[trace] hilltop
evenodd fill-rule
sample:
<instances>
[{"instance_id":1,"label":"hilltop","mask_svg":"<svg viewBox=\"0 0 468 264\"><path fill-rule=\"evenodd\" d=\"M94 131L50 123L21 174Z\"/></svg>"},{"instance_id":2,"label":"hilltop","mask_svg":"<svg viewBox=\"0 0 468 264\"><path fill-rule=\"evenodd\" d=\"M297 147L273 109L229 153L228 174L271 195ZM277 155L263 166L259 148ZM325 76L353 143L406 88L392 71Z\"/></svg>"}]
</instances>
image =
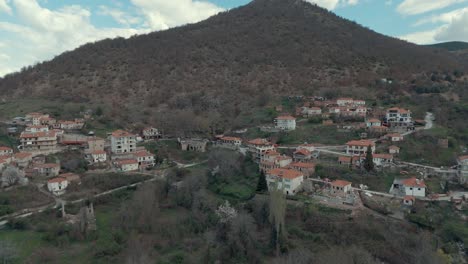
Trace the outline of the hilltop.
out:
<instances>
[{"instance_id":1,"label":"hilltop","mask_svg":"<svg viewBox=\"0 0 468 264\"><path fill-rule=\"evenodd\" d=\"M45 98L62 102L77 102L95 106L100 105L105 109L104 113L116 122L137 122L163 124L169 129L178 130L204 131L213 128L241 125L242 114L251 114L250 109L267 105L280 96L295 94L325 94L334 95L349 94L357 91L370 96L377 93L387 94L386 88L375 88L375 81L384 78L398 79L402 89L410 89L406 84L417 76L429 79L427 72L451 72L461 67L453 54L433 48L419 46L379 34L350 21L343 19L324 9L300 0L255 0L249 4L217 15L198 23L130 38L109 39L85 45L75 50L62 54L51 60L0 79L1 100L9 102L21 98Z\"/></svg>"},{"instance_id":2,"label":"hilltop","mask_svg":"<svg viewBox=\"0 0 468 264\"><path fill-rule=\"evenodd\" d=\"M445 49L449 51L453 51L468 50L468 42L454 41L452 42L447 42L429 45L427 45L427 46L435 48Z\"/></svg>"}]
</instances>

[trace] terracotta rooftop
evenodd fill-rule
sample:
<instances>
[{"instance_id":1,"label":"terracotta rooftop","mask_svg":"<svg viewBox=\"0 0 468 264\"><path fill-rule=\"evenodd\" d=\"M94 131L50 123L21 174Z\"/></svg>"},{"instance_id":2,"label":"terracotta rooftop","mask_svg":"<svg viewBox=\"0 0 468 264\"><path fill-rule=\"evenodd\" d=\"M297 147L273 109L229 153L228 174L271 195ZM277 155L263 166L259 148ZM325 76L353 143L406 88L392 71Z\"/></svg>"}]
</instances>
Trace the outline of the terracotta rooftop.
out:
<instances>
[{"instance_id":1,"label":"terracotta rooftop","mask_svg":"<svg viewBox=\"0 0 468 264\"><path fill-rule=\"evenodd\" d=\"M351 161L351 157L345 156L340 156L338 159L339 162L343 162L350 163Z\"/></svg>"},{"instance_id":2,"label":"terracotta rooftop","mask_svg":"<svg viewBox=\"0 0 468 264\"><path fill-rule=\"evenodd\" d=\"M294 153L294 154L298 154L306 156L311 155L311 152L309 150L301 148L301 149L296 150Z\"/></svg>"},{"instance_id":3,"label":"terracotta rooftop","mask_svg":"<svg viewBox=\"0 0 468 264\"><path fill-rule=\"evenodd\" d=\"M369 145L371 146L375 146L375 143L373 141L367 140L352 140L354 141L350 141L345 145L352 146L363 146L368 147Z\"/></svg>"},{"instance_id":4,"label":"terracotta rooftop","mask_svg":"<svg viewBox=\"0 0 468 264\"><path fill-rule=\"evenodd\" d=\"M1 146L0 149L0 151L12 151L12 148L3 146Z\"/></svg>"},{"instance_id":5,"label":"terracotta rooftop","mask_svg":"<svg viewBox=\"0 0 468 264\"><path fill-rule=\"evenodd\" d=\"M67 179L62 177L55 177L57 178L53 178L49 180L48 179L48 183L58 183L62 182L67 181Z\"/></svg>"},{"instance_id":6,"label":"terracotta rooftop","mask_svg":"<svg viewBox=\"0 0 468 264\"><path fill-rule=\"evenodd\" d=\"M403 199L406 200L410 200L414 202L416 201L414 200L416 200L414 196L408 195L406 195L406 197L405 195Z\"/></svg>"},{"instance_id":7,"label":"terracotta rooftop","mask_svg":"<svg viewBox=\"0 0 468 264\"><path fill-rule=\"evenodd\" d=\"M393 155L389 154L385 154L386 153L382 154L373 154L373 158L389 159L393 159Z\"/></svg>"},{"instance_id":8,"label":"terracotta rooftop","mask_svg":"<svg viewBox=\"0 0 468 264\"><path fill-rule=\"evenodd\" d=\"M135 136L135 135L123 130L117 130L113 132L112 131L112 136L115 137L131 137Z\"/></svg>"},{"instance_id":9,"label":"terracotta rooftop","mask_svg":"<svg viewBox=\"0 0 468 264\"><path fill-rule=\"evenodd\" d=\"M23 132L21 133L20 138L31 138L48 137L54 137L56 136L55 132L51 131L47 132L41 132L29 133Z\"/></svg>"},{"instance_id":10,"label":"terracotta rooftop","mask_svg":"<svg viewBox=\"0 0 468 264\"><path fill-rule=\"evenodd\" d=\"M399 113L409 113L409 110L401 108L395 107L391 108L390 107L387 111L387 112L394 111L398 112Z\"/></svg>"},{"instance_id":11,"label":"terracotta rooftop","mask_svg":"<svg viewBox=\"0 0 468 264\"><path fill-rule=\"evenodd\" d=\"M276 169L271 170L267 173L270 175L273 175L281 178L292 179L294 179L303 176L303 174L302 173L295 170L278 168Z\"/></svg>"},{"instance_id":12,"label":"terracotta rooftop","mask_svg":"<svg viewBox=\"0 0 468 264\"><path fill-rule=\"evenodd\" d=\"M271 145L271 143L266 139L259 138L255 139L248 141L248 144L255 145Z\"/></svg>"},{"instance_id":13,"label":"terracotta rooftop","mask_svg":"<svg viewBox=\"0 0 468 264\"><path fill-rule=\"evenodd\" d=\"M32 153L25 152L21 152L19 153L15 153L14 156L16 159L23 159L27 158L32 157Z\"/></svg>"},{"instance_id":14,"label":"terracotta rooftop","mask_svg":"<svg viewBox=\"0 0 468 264\"><path fill-rule=\"evenodd\" d=\"M154 156L154 155L146 150L143 150L139 151L135 153L134 152L134 156L139 157L143 157Z\"/></svg>"},{"instance_id":15,"label":"terracotta rooftop","mask_svg":"<svg viewBox=\"0 0 468 264\"><path fill-rule=\"evenodd\" d=\"M388 147L390 148L388 149L399 150L400 148L400 147L393 145ZM467 157L468 159L468 156Z\"/></svg>"},{"instance_id":16,"label":"terracotta rooftop","mask_svg":"<svg viewBox=\"0 0 468 264\"><path fill-rule=\"evenodd\" d=\"M119 165L123 165L138 164L138 161L133 159L128 159L124 160L119 160L115 162Z\"/></svg>"},{"instance_id":17,"label":"terracotta rooftop","mask_svg":"<svg viewBox=\"0 0 468 264\"><path fill-rule=\"evenodd\" d=\"M353 183L343 180L336 180L332 182L331 185L333 186L344 187L352 184Z\"/></svg>"},{"instance_id":18,"label":"terracotta rooftop","mask_svg":"<svg viewBox=\"0 0 468 264\"><path fill-rule=\"evenodd\" d=\"M95 151L94 151L90 154L97 155L102 155L107 153L103 150L97 150Z\"/></svg>"},{"instance_id":19,"label":"terracotta rooftop","mask_svg":"<svg viewBox=\"0 0 468 264\"><path fill-rule=\"evenodd\" d=\"M413 187L419 187L426 188L426 186L423 180L420 180L414 177L412 178L406 179L402 181L403 185Z\"/></svg>"},{"instance_id":20,"label":"terracotta rooftop","mask_svg":"<svg viewBox=\"0 0 468 264\"><path fill-rule=\"evenodd\" d=\"M380 123L381 121L379 119L375 118L371 118L367 120L368 122L375 123Z\"/></svg>"},{"instance_id":21,"label":"terracotta rooftop","mask_svg":"<svg viewBox=\"0 0 468 264\"><path fill-rule=\"evenodd\" d=\"M468 155L466 155L458 157L458 160L461 161L468 160Z\"/></svg>"},{"instance_id":22,"label":"terracotta rooftop","mask_svg":"<svg viewBox=\"0 0 468 264\"><path fill-rule=\"evenodd\" d=\"M220 138L221 140L230 141L241 141L241 138L235 137L224 136Z\"/></svg>"},{"instance_id":23,"label":"terracotta rooftop","mask_svg":"<svg viewBox=\"0 0 468 264\"><path fill-rule=\"evenodd\" d=\"M296 118L292 116L288 115L281 115L283 116L279 116L275 119L280 120L296 120Z\"/></svg>"}]
</instances>

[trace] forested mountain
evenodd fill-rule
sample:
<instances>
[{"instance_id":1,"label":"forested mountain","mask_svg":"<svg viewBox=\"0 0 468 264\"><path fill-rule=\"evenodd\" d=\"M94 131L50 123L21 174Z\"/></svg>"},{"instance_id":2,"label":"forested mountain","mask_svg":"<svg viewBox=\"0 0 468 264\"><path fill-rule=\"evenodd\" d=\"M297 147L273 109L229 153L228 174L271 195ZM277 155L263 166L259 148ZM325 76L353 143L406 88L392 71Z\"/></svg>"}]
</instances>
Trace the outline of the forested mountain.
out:
<instances>
[{"instance_id":1,"label":"forested mountain","mask_svg":"<svg viewBox=\"0 0 468 264\"><path fill-rule=\"evenodd\" d=\"M452 42L447 42L429 45L428 46L436 48L445 49L449 51L455 51L464 50L468 50L468 42L454 41Z\"/></svg>"},{"instance_id":2,"label":"forested mountain","mask_svg":"<svg viewBox=\"0 0 468 264\"><path fill-rule=\"evenodd\" d=\"M141 121L147 123L164 123L169 127L171 122L184 123L194 130L203 130L212 126L221 126L229 121L238 120L240 115L252 107L265 105L278 95L302 94L307 95L320 93L349 94L353 91L379 93L374 81L383 78L392 78L401 82L401 89L407 89L405 83L420 77L429 79L432 72L452 72L461 67L453 54L437 49L415 45L379 34L350 21L343 19L324 9L300 0L255 0L248 5L225 12L198 23L130 38L109 39L85 45L73 51L67 52L54 59L0 79L1 99L10 100L17 98L40 97L63 101L86 102L105 106L105 113L117 120L126 121ZM150 114L156 111L164 111L164 115Z\"/></svg>"}]
</instances>

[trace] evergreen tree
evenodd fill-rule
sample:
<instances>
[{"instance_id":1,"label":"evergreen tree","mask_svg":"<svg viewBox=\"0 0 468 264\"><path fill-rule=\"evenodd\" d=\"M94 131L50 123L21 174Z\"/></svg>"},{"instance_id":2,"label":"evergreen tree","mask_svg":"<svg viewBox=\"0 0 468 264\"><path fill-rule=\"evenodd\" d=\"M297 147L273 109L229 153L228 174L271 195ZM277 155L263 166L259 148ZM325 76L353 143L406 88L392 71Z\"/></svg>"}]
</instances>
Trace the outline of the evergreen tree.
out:
<instances>
[{"instance_id":1,"label":"evergreen tree","mask_svg":"<svg viewBox=\"0 0 468 264\"><path fill-rule=\"evenodd\" d=\"M448 193L449 191L449 184L448 179L445 183L444 188L444 193Z\"/></svg>"},{"instance_id":2,"label":"evergreen tree","mask_svg":"<svg viewBox=\"0 0 468 264\"><path fill-rule=\"evenodd\" d=\"M259 179L256 191L259 192L263 192L268 190L267 181L266 183L266 178L265 174L263 170L260 171Z\"/></svg>"},{"instance_id":3,"label":"evergreen tree","mask_svg":"<svg viewBox=\"0 0 468 264\"><path fill-rule=\"evenodd\" d=\"M366 157L364 163L364 168L369 172L374 170L374 165L372 151L372 147L373 146L369 145L367 150Z\"/></svg>"}]
</instances>

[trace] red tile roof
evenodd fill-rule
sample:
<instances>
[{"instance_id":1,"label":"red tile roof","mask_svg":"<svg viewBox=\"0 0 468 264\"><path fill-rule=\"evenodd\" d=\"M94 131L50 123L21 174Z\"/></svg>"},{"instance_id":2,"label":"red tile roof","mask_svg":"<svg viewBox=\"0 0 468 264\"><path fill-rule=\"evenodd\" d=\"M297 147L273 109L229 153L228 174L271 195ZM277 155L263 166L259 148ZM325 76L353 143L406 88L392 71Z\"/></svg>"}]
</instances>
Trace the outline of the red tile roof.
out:
<instances>
[{"instance_id":1,"label":"red tile roof","mask_svg":"<svg viewBox=\"0 0 468 264\"><path fill-rule=\"evenodd\" d=\"M280 120L296 120L296 118L292 116L288 115L282 115L284 116L279 116L275 119Z\"/></svg>"},{"instance_id":2,"label":"red tile roof","mask_svg":"<svg viewBox=\"0 0 468 264\"><path fill-rule=\"evenodd\" d=\"M373 158L388 159L388 160L393 159L393 155L389 154L373 154Z\"/></svg>"},{"instance_id":3,"label":"red tile roof","mask_svg":"<svg viewBox=\"0 0 468 264\"><path fill-rule=\"evenodd\" d=\"M42 132L28 133L24 133L26 132L21 133L20 138L36 138L43 137L55 137L56 135L54 131L51 131L47 132Z\"/></svg>"},{"instance_id":4,"label":"red tile roof","mask_svg":"<svg viewBox=\"0 0 468 264\"><path fill-rule=\"evenodd\" d=\"M62 182L67 181L67 179L62 177L55 177L57 178L53 178L49 180L48 179L48 183L58 183Z\"/></svg>"},{"instance_id":5,"label":"red tile roof","mask_svg":"<svg viewBox=\"0 0 468 264\"><path fill-rule=\"evenodd\" d=\"M281 178L292 179L294 179L303 176L303 174L302 173L295 170L278 168L277 169L273 169L268 172L269 175L273 175Z\"/></svg>"},{"instance_id":6,"label":"red tile roof","mask_svg":"<svg viewBox=\"0 0 468 264\"><path fill-rule=\"evenodd\" d=\"M225 136L220 138L221 140L230 141L241 141L241 138L235 137L234 137Z\"/></svg>"},{"instance_id":7,"label":"red tile roof","mask_svg":"<svg viewBox=\"0 0 468 264\"><path fill-rule=\"evenodd\" d=\"M350 141L345 145L352 146L363 146L368 147L369 145L371 146L375 146L375 143L373 141L367 140L352 140L354 141Z\"/></svg>"},{"instance_id":8,"label":"red tile roof","mask_svg":"<svg viewBox=\"0 0 468 264\"><path fill-rule=\"evenodd\" d=\"M311 152L309 150L301 148L301 149L296 150L294 153L295 154L299 154L305 156L311 155Z\"/></svg>"},{"instance_id":9,"label":"red tile roof","mask_svg":"<svg viewBox=\"0 0 468 264\"><path fill-rule=\"evenodd\" d=\"M1 146L0 149L0 151L12 151L12 148L7 147L3 146Z\"/></svg>"},{"instance_id":10,"label":"red tile roof","mask_svg":"<svg viewBox=\"0 0 468 264\"><path fill-rule=\"evenodd\" d=\"M400 147L393 145L388 147L390 148L388 149L399 150L400 148ZM468 156L467 157L468 159Z\"/></svg>"},{"instance_id":11,"label":"red tile roof","mask_svg":"<svg viewBox=\"0 0 468 264\"><path fill-rule=\"evenodd\" d=\"M404 200L410 200L414 202L416 201L414 200L416 200L414 196L406 195L405 197L404 195Z\"/></svg>"},{"instance_id":12,"label":"red tile roof","mask_svg":"<svg viewBox=\"0 0 468 264\"><path fill-rule=\"evenodd\" d=\"M375 118L371 118L367 120L368 122L375 123L380 123L381 121L379 119Z\"/></svg>"},{"instance_id":13,"label":"red tile roof","mask_svg":"<svg viewBox=\"0 0 468 264\"><path fill-rule=\"evenodd\" d=\"M271 145L271 144L268 140L260 138L256 138L258 139L255 139L248 141L248 144L255 145Z\"/></svg>"},{"instance_id":14,"label":"red tile roof","mask_svg":"<svg viewBox=\"0 0 468 264\"><path fill-rule=\"evenodd\" d=\"M458 160L461 161L468 160L468 155L464 155L466 156L462 156L458 157Z\"/></svg>"},{"instance_id":15,"label":"red tile roof","mask_svg":"<svg viewBox=\"0 0 468 264\"><path fill-rule=\"evenodd\" d=\"M401 108L395 107L391 108L390 107L387 111L387 112L392 111L396 111L400 113L409 113L409 110Z\"/></svg>"},{"instance_id":16,"label":"red tile roof","mask_svg":"<svg viewBox=\"0 0 468 264\"><path fill-rule=\"evenodd\" d=\"M24 152L20 152L22 153L15 153L14 156L16 159L25 159L31 157L32 159L32 153Z\"/></svg>"},{"instance_id":17,"label":"red tile roof","mask_svg":"<svg viewBox=\"0 0 468 264\"><path fill-rule=\"evenodd\" d=\"M107 153L103 150L97 150L95 151L94 151L90 154L95 155L102 155Z\"/></svg>"},{"instance_id":18,"label":"red tile roof","mask_svg":"<svg viewBox=\"0 0 468 264\"><path fill-rule=\"evenodd\" d=\"M143 157L154 156L154 155L146 150L141 150L143 151L139 151L135 153L134 152L134 156L139 157Z\"/></svg>"},{"instance_id":19,"label":"red tile roof","mask_svg":"<svg viewBox=\"0 0 468 264\"><path fill-rule=\"evenodd\" d=\"M112 131L112 136L115 137L134 137L135 135L123 130L117 130L113 132Z\"/></svg>"},{"instance_id":20,"label":"red tile roof","mask_svg":"<svg viewBox=\"0 0 468 264\"><path fill-rule=\"evenodd\" d=\"M403 185L413 187L419 187L426 188L426 186L423 180L420 180L414 177L412 178L406 179L402 181Z\"/></svg>"},{"instance_id":21,"label":"red tile roof","mask_svg":"<svg viewBox=\"0 0 468 264\"><path fill-rule=\"evenodd\" d=\"M119 165L125 165L138 164L138 161L133 159L127 159L125 160L119 160L115 162Z\"/></svg>"},{"instance_id":22,"label":"red tile roof","mask_svg":"<svg viewBox=\"0 0 468 264\"><path fill-rule=\"evenodd\" d=\"M331 185L333 186L344 187L352 184L353 183L343 180L336 180L332 182Z\"/></svg>"},{"instance_id":23,"label":"red tile roof","mask_svg":"<svg viewBox=\"0 0 468 264\"><path fill-rule=\"evenodd\" d=\"M339 162L343 162L350 163L351 161L351 157L345 156L340 156L338 159Z\"/></svg>"}]
</instances>

